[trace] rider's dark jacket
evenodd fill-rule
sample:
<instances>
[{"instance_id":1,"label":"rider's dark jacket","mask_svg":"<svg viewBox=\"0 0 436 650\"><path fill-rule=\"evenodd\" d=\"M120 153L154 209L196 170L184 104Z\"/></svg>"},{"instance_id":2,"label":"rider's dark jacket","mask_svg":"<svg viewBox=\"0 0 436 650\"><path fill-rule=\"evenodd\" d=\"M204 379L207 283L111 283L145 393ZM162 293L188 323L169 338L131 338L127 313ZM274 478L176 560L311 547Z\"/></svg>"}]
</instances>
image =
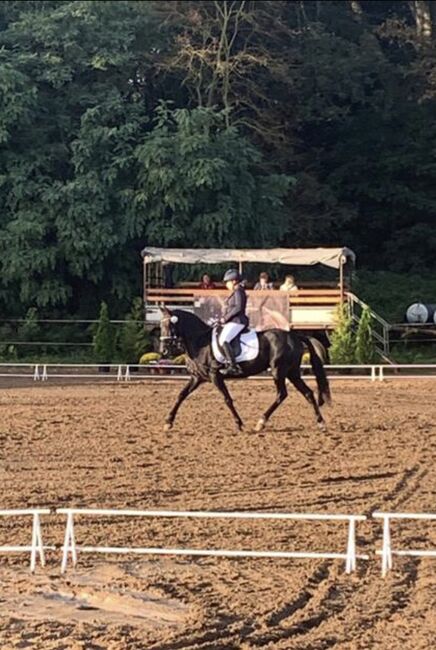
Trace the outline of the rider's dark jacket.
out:
<instances>
[{"instance_id":1,"label":"rider's dark jacket","mask_svg":"<svg viewBox=\"0 0 436 650\"><path fill-rule=\"evenodd\" d=\"M247 298L246 293L243 287L239 285L225 301L225 307L223 317L224 323L232 322L241 324L245 326L248 326L249 321L246 315L246 310Z\"/></svg>"}]
</instances>

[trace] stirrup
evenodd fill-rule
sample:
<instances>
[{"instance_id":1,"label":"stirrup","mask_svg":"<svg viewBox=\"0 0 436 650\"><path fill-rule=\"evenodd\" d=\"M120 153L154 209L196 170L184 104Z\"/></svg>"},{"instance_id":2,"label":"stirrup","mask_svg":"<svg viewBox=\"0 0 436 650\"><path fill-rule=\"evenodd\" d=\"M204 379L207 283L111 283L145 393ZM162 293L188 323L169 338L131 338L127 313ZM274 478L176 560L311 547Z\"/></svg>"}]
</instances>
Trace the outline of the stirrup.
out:
<instances>
[{"instance_id":1,"label":"stirrup","mask_svg":"<svg viewBox=\"0 0 436 650\"><path fill-rule=\"evenodd\" d=\"M228 365L223 368L220 369L220 373L225 376L236 376L234 377L240 376L244 373L243 372L241 368L238 364L234 364L232 365Z\"/></svg>"}]
</instances>

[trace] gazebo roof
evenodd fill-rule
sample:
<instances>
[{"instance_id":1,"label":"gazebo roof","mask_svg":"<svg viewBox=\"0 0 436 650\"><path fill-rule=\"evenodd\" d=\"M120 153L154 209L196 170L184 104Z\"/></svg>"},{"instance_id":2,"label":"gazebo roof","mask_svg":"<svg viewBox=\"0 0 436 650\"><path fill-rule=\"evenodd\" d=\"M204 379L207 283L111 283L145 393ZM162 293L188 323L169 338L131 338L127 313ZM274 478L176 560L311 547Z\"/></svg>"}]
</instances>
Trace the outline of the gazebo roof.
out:
<instances>
[{"instance_id":1,"label":"gazebo roof","mask_svg":"<svg viewBox=\"0 0 436 650\"><path fill-rule=\"evenodd\" d=\"M337 248L316 248L294 249L281 248L267 249L188 249L147 247L142 252L144 263L159 262L166 262L188 264L209 264L251 262L309 266L319 264L338 269L343 263L350 261L354 264L356 257L353 251L347 247Z\"/></svg>"}]
</instances>

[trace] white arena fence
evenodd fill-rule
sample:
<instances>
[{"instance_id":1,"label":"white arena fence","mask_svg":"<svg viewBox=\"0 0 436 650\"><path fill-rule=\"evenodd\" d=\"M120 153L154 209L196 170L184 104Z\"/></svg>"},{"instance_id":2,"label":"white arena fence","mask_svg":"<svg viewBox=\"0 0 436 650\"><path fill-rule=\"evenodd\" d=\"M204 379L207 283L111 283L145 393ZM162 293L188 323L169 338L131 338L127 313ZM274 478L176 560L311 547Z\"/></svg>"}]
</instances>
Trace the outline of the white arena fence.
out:
<instances>
[{"instance_id":1,"label":"white arena fence","mask_svg":"<svg viewBox=\"0 0 436 650\"><path fill-rule=\"evenodd\" d=\"M71 508L30 508L26 509L0 509L0 517L32 517L31 541L30 545L0 545L0 554L30 553L30 570L34 573L38 559L41 566L45 567L45 550L53 551L62 550L61 570L63 574L67 569L70 555L73 567L77 565L79 553L125 554L246 558L323 559L338 559L345 560L345 572L350 573L356 570L357 560L368 560L370 556L356 553L356 523L364 521L368 518L363 515L296 513L221 512L196 511L139 510ZM338 522L345 522L349 525L345 552L289 551L262 551L211 549L167 548L141 547L79 546L76 542L74 523L74 516L108 517L117 516L125 517L170 518L278 520L292 520ZM372 518L383 520L383 538L382 549L374 552L381 557L381 573L384 578L393 567L393 555L426 558L436 558L436 550L414 549L393 549L391 539L391 520L436 521L436 513L401 513L376 511L372 513ZM44 545L41 530L41 515L66 515L66 524L63 545Z\"/></svg>"},{"instance_id":2,"label":"white arena fence","mask_svg":"<svg viewBox=\"0 0 436 650\"><path fill-rule=\"evenodd\" d=\"M187 377L186 366L167 364L163 365L155 364L144 365L134 364L70 364L45 363L0 363L0 378L19 378L44 382L50 379L81 379L107 381L142 381L146 379L159 380L179 380ZM381 365L374 364L362 365L355 364L351 365L332 364L325 366L329 379L379 381L401 379L421 379L436 378L436 364L403 364ZM310 365L302 365L303 375L309 379L313 378ZM260 380L269 379L269 373L248 378L252 380Z\"/></svg>"},{"instance_id":3,"label":"white arena fence","mask_svg":"<svg viewBox=\"0 0 436 650\"><path fill-rule=\"evenodd\" d=\"M368 559L367 555L356 555L356 522L367 520L365 515L355 515L292 513L223 512L195 511L137 510L123 510L72 508L58 508L55 513L67 515L65 535L62 557L61 572L66 572L70 554L73 566L77 565L78 553L133 554L164 555L242 558L288 558L337 559L344 559L346 574L356 570L356 559ZM75 538L74 525L74 516L111 516L161 518L202 518L213 519L290 520L323 521L339 521L348 523L348 538L345 552L273 551L262 551L207 549L164 548L142 547L121 547L77 546Z\"/></svg>"},{"instance_id":4,"label":"white arena fence","mask_svg":"<svg viewBox=\"0 0 436 650\"><path fill-rule=\"evenodd\" d=\"M38 556L41 566L45 566L45 557L44 550L54 550L56 547L47 547L43 545L40 521L40 516L50 514L51 510L42 508L38 509L31 508L29 509L14 509L0 510L0 517L15 517L28 516L32 517L33 522L32 527L31 544L26 546L10 545L0 546L0 553L15 553L30 552L30 568L33 573L35 571L37 558Z\"/></svg>"},{"instance_id":5,"label":"white arena fence","mask_svg":"<svg viewBox=\"0 0 436 650\"><path fill-rule=\"evenodd\" d=\"M383 520L383 540L382 549L375 552L380 555L382 560L382 574L384 577L391 568L393 564L392 555L431 558L436 558L436 550L392 549L391 536L391 520L413 520L436 521L436 514L422 513L403 513L381 512L375 512L371 515L375 518Z\"/></svg>"}]
</instances>

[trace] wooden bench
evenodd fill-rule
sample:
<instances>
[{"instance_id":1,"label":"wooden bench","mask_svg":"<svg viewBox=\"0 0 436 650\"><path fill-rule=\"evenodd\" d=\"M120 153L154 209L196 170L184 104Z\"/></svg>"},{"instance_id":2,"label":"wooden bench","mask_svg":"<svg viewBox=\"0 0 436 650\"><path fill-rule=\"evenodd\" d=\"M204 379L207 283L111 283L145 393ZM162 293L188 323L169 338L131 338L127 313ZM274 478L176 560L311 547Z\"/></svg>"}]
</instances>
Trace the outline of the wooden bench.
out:
<instances>
[{"instance_id":1,"label":"wooden bench","mask_svg":"<svg viewBox=\"0 0 436 650\"><path fill-rule=\"evenodd\" d=\"M228 296L228 291L224 289L205 290L197 288L181 288L169 289L153 288L146 291L146 302L152 304L176 304L178 303L193 304L197 298L217 297L224 297ZM338 305L341 301L341 292L337 289L326 289L322 290L314 289L300 289L288 292L290 307L301 305ZM279 294L277 290L269 290L261 291L248 290L246 294L255 296L266 295L270 295L275 296ZM280 292L280 295L286 295L285 292Z\"/></svg>"}]
</instances>

